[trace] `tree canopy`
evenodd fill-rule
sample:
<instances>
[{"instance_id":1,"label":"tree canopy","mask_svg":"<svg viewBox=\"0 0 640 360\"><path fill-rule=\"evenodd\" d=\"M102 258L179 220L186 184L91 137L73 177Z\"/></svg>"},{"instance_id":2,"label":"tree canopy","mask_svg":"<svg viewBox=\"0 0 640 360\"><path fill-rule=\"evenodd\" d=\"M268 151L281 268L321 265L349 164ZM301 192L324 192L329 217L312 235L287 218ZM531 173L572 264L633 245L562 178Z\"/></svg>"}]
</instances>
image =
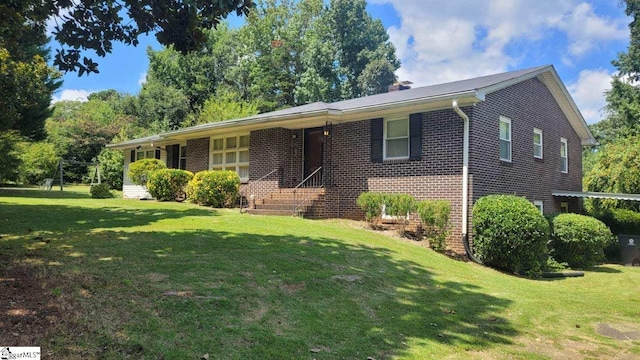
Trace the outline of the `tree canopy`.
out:
<instances>
[{"instance_id":1,"label":"tree canopy","mask_svg":"<svg viewBox=\"0 0 640 360\"><path fill-rule=\"evenodd\" d=\"M380 20L374 19L366 12L366 0L333 0L327 4L321 0L266 0L257 4L247 17L246 24L238 29L232 29L222 24L215 29L205 31L206 45L202 50L184 55L173 48L148 52L150 60L148 79L179 90L188 97L191 110L197 113L212 97L223 97L230 93L242 101L256 105L260 113L318 101L330 102L384 92L395 80L394 72L400 65L395 55L395 51Z\"/></svg>"},{"instance_id":2,"label":"tree canopy","mask_svg":"<svg viewBox=\"0 0 640 360\"><path fill-rule=\"evenodd\" d=\"M617 59L611 62L619 71L612 81L611 88L606 94L606 118L590 127L600 145L594 149L587 150L583 158L585 174L583 180L583 185L587 190L592 191L619 193L640 193L640 91L638 84L640 77L640 0L626 0L621 2L626 6L625 11L632 19L629 25L630 33L630 43L626 52L619 53ZM610 210L616 208L640 209L637 203L614 200L601 200L595 199L588 202L588 206L593 206L593 211Z\"/></svg>"},{"instance_id":3,"label":"tree canopy","mask_svg":"<svg viewBox=\"0 0 640 360\"><path fill-rule=\"evenodd\" d=\"M164 45L171 45L180 52L186 53L200 48L206 40L202 30L213 28L231 12L245 16L252 6L252 0L223 0L219 1L201 0L81 0L11 0L0 5L0 44L10 51L22 39L45 35L46 22L51 18L54 22L53 36L63 46L55 52L54 64L62 71L78 71L79 75L92 72L98 72L98 65L89 57L81 54L88 50L101 58L112 51L114 41L137 46L139 35L153 32L160 43Z\"/></svg>"}]
</instances>

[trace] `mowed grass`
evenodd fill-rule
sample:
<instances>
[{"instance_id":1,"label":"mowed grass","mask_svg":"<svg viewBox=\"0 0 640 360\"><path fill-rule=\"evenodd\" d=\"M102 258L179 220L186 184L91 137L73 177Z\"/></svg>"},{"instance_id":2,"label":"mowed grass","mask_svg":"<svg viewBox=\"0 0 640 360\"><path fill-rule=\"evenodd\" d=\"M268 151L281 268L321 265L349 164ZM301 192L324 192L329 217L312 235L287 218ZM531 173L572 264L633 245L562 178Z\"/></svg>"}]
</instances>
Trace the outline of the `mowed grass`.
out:
<instances>
[{"instance_id":1,"label":"mowed grass","mask_svg":"<svg viewBox=\"0 0 640 360\"><path fill-rule=\"evenodd\" d=\"M631 335L640 329L640 269L607 264L586 273L585 277L546 281L514 277L474 264L452 260L415 244L370 231L360 223L341 220L314 221L290 217L266 217L241 214L236 210L213 210L188 204L116 199L96 200L88 197L86 188L68 188L64 193L0 188L0 265L5 272L22 265L32 268L44 287L63 309L58 320L59 331L36 344L20 344L42 347L43 352L68 358L198 359L208 353L210 359L427 359L431 358L524 359L640 358L639 340L616 340L597 333L605 325ZM11 309L4 303L0 309Z\"/></svg>"}]
</instances>

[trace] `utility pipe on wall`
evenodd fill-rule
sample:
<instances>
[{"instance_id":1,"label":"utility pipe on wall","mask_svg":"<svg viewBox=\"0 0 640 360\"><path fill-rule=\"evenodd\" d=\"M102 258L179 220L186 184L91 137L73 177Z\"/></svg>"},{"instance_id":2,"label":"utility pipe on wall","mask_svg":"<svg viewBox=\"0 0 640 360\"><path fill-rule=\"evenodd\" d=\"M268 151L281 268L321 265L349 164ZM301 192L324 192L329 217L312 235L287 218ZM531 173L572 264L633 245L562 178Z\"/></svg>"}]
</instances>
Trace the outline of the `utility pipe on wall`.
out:
<instances>
[{"instance_id":1,"label":"utility pipe on wall","mask_svg":"<svg viewBox=\"0 0 640 360\"><path fill-rule=\"evenodd\" d=\"M469 117L460 108L458 104L458 100L454 99L452 102L452 108L463 120L463 168L462 201L462 240L467 257L475 262L479 262L473 255L470 248L468 238L468 177L469 149Z\"/></svg>"}]
</instances>

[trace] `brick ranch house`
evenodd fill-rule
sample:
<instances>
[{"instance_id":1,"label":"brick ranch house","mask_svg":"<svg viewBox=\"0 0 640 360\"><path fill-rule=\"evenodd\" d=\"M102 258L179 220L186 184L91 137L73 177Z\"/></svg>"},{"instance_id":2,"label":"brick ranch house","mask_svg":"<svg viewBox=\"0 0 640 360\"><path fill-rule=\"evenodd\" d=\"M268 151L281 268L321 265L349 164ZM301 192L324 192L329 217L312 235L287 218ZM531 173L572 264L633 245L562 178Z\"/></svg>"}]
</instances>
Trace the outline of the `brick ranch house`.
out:
<instances>
[{"instance_id":1,"label":"brick ranch house","mask_svg":"<svg viewBox=\"0 0 640 360\"><path fill-rule=\"evenodd\" d=\"M315 103L234 120L204 124L112 145L109 147L125 151L123 197L136 198L149 196L143 188L132 184L127 176L128 164L142 158L155 157L164 161L171 168L181 168L194 172L213 169L230 169L236 171L242 180L241 193L245 196L254 212L291 214L297 212L310 217L363 219L363 214L356 204L358 194L368 191L411 194L417 199L447 199L452 205L452 233L447 244L454 250L464 252L462 239L470 232L471 208L477 199L487 194L513 194L524 196L546 213L581 210L581 200L565 194L582 190L582 147L594 145L595 141L584 119L552 65L532 68L437 85L392 92L332 103Z\"/></svg>"}]
</instances>

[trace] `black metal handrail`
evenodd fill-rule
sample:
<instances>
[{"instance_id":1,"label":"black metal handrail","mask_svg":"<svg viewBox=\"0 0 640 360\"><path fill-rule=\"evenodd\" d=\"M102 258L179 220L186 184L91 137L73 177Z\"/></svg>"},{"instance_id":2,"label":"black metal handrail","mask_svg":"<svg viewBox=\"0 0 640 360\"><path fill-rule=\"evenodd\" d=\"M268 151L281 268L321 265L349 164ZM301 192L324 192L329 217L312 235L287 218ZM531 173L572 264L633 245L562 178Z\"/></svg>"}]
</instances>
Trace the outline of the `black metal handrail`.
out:
<instances>
[{"instance_id":1,"label":"black metal handrail","mask_svg":"<svg viewBox=\"0 0 640 360\"><path fill-rule=\"evenodd\" d=\"M322 165L313 172L298 184L293 190L293 213L295 217L299 208L321 189L324 187L323 177L321 175ZM315 188L316 190L312 192L307 193L307 196L299 202L297 200L297 192L299 188L306 188L307 186ZM320 174L320 177L315 175Z\"/></svg>"},{"instance_id":2,"label":"black metal handrail","mask_svg":"<svg viewBox=\"0 0 640 360\"><path fill-rule=\"evenodd\" d=\"M253 196L253 184L263 180L271 175L275 173L279 170L279 168L275 168L268 173L264 175L256 180L252 181L249 182L248 191L249 195L248 199L245 193L244 197L247 201L246 202L246 207L250 206L249 205L249 201L251 201L250 197ZM245 207L244 204L242 200L242 196L239 196L240 208L241 213Z\"/></svg>"}]
</instances>

